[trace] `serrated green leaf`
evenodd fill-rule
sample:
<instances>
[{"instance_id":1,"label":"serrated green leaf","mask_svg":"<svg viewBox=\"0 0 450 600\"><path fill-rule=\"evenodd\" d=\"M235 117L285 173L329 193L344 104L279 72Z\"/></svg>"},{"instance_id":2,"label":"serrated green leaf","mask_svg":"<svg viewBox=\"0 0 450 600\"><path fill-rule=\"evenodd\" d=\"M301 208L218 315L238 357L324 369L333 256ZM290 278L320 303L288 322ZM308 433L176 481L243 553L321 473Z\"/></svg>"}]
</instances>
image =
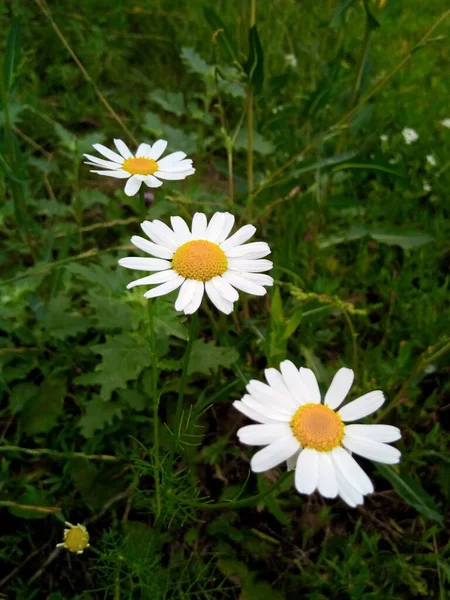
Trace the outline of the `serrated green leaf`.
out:
<instances>
[{"instance_id":1,"label":"serrated green leaf","mask_svg":"<svg viewBox=\"0 0 450 600\"><path fill-rule=\"evenodd\" d=\"M109 331L119 329L127 330L131 327L132 312L129 306L114 298L106 296L103 292L99 292L94 290L90 290L87 295L89 305L95 310L93 317L97 328Z\"/></svg>"},{"instance_id":2,"label":"serrated green leaf","mask_svg":"<svg viewBox=\"0 0 450 600\"><path fill-rule=\"evenodd\" d=\"M185 112L185 105L183 96L181 92L168 92L160 89L156 89L150 93L150 99L157 104L166 111L176 115L177 116L182 116Z\"/></svg>"},{"instance_id":3,"label":"serrated green leaf","mask_svg":"<svg viewBox=\"0 0 450 600\"><path fill-rule=\"evenodd\" d=\"M49 376L40 387L38 395L26 404L21 413L21 421L23 429L28 435L33 435L39 433L45 433L50 431L56 426L58 418L64 412L64 397L66 393L66 381L55 379Z\"/></svg>"},{"instance_id":4,"label":"serrated green leaf","mask_svg":"<svg viewBox=\"0 0 450 600\"><path fill-rule=\"evenodd\" d=\"M187 47L183 47L181 51L181 57L183 61L186 65L189 71L204 76L213 76L213 67L206 62L200 55L197 51L192 48Z\"/></svg>"},{"instance_id":5,"label":"serrated green leaf","mask_svg":"<svg viewBox=\"0 0 450 600\"><path fill-rule=\"evenodd\" d=\"M413 479L407 474L403 472L399 473L387 465L382 464L378 464L377 469L391 484L402 499L409 505L415 508L421 514L427 518L434 521L443 527L443 518L438 508L433 499L421 486L419 482Z\"/></svg>"},{"instance_id":6,"label":"serrated green leaf","mask_svg":"<svg viewBox=\"0 0 450 600\"><path fill-rule=\"evenodd\" d=\"M253 138L253 150L258 153L264 155L272 154L274 152L275 148L274 144L255 131ZM247 150L247 129L242 127L235 141L234 147L237 149Z\"/></svg>"},{"instance_id":7,"label":"serrated green leaf","mask_svg":"<svg viewBox=\"0 0 450 600\"><path fill-rule=\"evenodd\" d=\"M208 342L201 340L197 340L193 343L188 370L188 374L199 373L206 375L210 375L217 372L220 366L228 368L239 358L239 353L235 348L225 347L217 347L214 341Z\"/></svg>"},{"instance_id":8,"label":"serrated green leaf","mask_svg":"<svg viewBox=\"0 0 450 600\"><path fill-rule=\"evenodd\" d=\"M100 204L105 206L109 204L111 200L109 197L101 192L94 190L80 190L76 195L75 201L79 202L83 210L85 210L96 204Z\"/></svg>"},{"instance_id":9,"label":"serrated green leaf","mask_svg":"<svg viewBox=\"0 0 450 600\"><path fill-rule=\"evenodd\" d=\"M167 336L172 336L184 340L188 340L188 332L180 317L176 312L173 305L173 302L169 302L159 297L156 301L152 300L155 303L154 308L154 323L156 334L163 334Z\"/></svg>"},{"instance_id":10,"label":"serrated green leaf","mask_svg":"<svg viewBox=\"0 0 450 600\"><path fill-rule=\"evenodd\" d=\"M80 418L78 425L83 436L88 439L94 435L95 431L103 429L107 425L111 425L115 417L121 418L122 412L121 406L117 403L107 402L98 396L96 396L87 404L86 411L83 417Z\"/></svg>"},{"instance_id":11,"label":"serrated green leaf","mask_svg":"<svg viewBox=\"0 0 450 600\"><path fill-rule=\"evenodd\" d=\"M59 295L51 300L47 306L42 320L42 324L48 334L52 337L62 340L76 335L87 330L90 325L90 321L75 311L71 310L71 299L64 295Z\"/></svg>"}]
</instances>

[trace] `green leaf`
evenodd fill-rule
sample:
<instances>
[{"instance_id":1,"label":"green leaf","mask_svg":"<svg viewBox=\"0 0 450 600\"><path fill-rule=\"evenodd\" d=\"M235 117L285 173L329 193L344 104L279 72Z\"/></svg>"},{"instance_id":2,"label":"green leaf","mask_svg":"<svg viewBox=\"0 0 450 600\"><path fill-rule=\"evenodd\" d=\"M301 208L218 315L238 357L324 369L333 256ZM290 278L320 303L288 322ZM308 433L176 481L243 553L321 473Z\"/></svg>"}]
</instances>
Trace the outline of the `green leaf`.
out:
<instances>
[{"instance_id":1,"label":"green leaf","mask_svg":"<svg viewBox=\"0 0 450 600\"><path fill-rule=\"evenodd\" d=\"M388 173L395 176L405 178L406 174L398 168L391 165L388 161L384 161L379 159L374 160L370 159L361 158L345 162L333 170L336 171L347 169L366 169L372 171L380 171Z\"/></svg>"},{"instance_id":2,"label":"green leaf","mask_svg":"<svg viewBox=\"0 0 450 600\"><path fill-rule=\"evenodd\" d=\"M66 381L55 379L50 375L43 383L39 389L38 395L27 403L24 407L21 414L21 421L23 429L28 435L33 435L39 433L46 433L52 430L56 426L59 416L63 414L64 410L64 397L66 393Z\"/></svg>"},{"instance_id":3,"label":"green leaf","mask_svg":"<svg viewBox=\"0 0 450 600\"><path fill-rule=\"evenodd\" d=\"M76 201L79 202L83 210L85 210L91 207L96 204L104 205L105 206L109 204L111 200L111 198L101 192L94 190L80 190L76 196Z\"/></svg>"},{"instance_id":4,"label":"green leaf","mask_svg":"<svg viewBox=\"0 0 450 600\"><path fill-rule=\"evenodd\" d=\"M87 330L90 325L90 320L71 310L71 299L65 295L59 295L51 300L46 308L42 323L47 333L52 337L62 340L76 335Z\"/></svg>"},{"instance_id":5,"label":"green leaf","mask_svg":"<svg viewBox=\"0 0 450 600\"><path fill-rule=\"evenodd\" d=\"M253 147L254 151L260 154L264 155L268 155L274 153L275 147L272 142L268 140L256 131L254 131L253 140ZM235 141L234 147L237 149L247 150L247 129L242 127Z\"/></svg>"},{"instance_id":6,"label":"green leaf","mask_svg":"<svg viewBox=\"0 0 450 600\"><path fill-rule=\"evenodd\" d=\"M150 364L150 351L147 342L140 337L134 337L124 334L106 335L106 343L91 346L92 351L102 356L102 361L93 373L89 373L87 378L83 376L76 378L76 384L96 384L101 385L101 397L105 400L109 400L113 392L118 389L126 389L129 381L137 378L144 368Z\"/></svg>"},{"instance_id":7,"label":"green leaf","mask_svg":"<svg viewBox=\"0 0 450 600\"><path fill-rule=\"evenodd\" d=\"M43 493L35 487L27 485L27 491L14 500L19 504L33 506L39 506L44 507L48 505ZM16 517L27 519L39 519L46 518L48 514L34 510L30 510L13 507L9 507L9 512Z\"/></svg>"},{"instance_id":8,"label":"green leaf","mask_svg":"<svg viewBox=\"0 0 450 600\"><path fill-rule=\"evenodd\" d=\"M20 57L21 35L21 28L19 19L15 18L12 22L7 39L3 65L3 88L6 96L10 94L17 73Z\"/></svg>"},{"instance_id":9,"label":"green leaf","mask_svg":"<svg viewBox=\"0 0 450 600\"><path fill-rule=\"evenodd\" d=\"M425 517L436 522L443 527L443 518L438 508L433 499L421 486L418 482L413 479L407 474L402 472L398 473L389 466L382 464L378 464L377 469L391 484L402 499L409 505L415 508L421 514Z\"/></svg>"},{"instance_id":10,"label":"green leaf","mask_svg":"<svg viewBox=\"0 0 450 600\"><path fill-rule=\"evenodd\" d=\"M207 21L216 34L215 39L217 39L218 43L222 45L227 52L232 61L238 61L239 59L234 47L232 40L231 40L224 23L218 15L212 8L204 7L204 14Z\"/></svg>"},{"instance_id":11,"label":"green leaf","mask_svg":"<svg viewBox=\"0 0 450 600\"><path fill-rule=\"evenodd\" d=\"M380 24L373 14L371 10L367 1L368 0L364 0L363 4L366 15L367 28L370 30L374 30L380 27Z\"/></svg>"},{"instance_id":12,"label":"green leaf","mask_svg":"<svg viewBox=\"0 0 450 600\"><path fill-rule=\"evenodd\" d=\"M150 99L152 100L160 106L166 111L176 115L177 116L182 116L185 112L185 105L183 96L181 92L168 92L160 89L156 89L150 93Z\"/></svg>"},{"instance_id":13,"label":"green leaf","mask_svg":"<svg viewBox=\"0 0 450 600\"><path fill-rule=\"evenodd\" d=\"M128 305L121 303L121 300L107 296L102 292L90 290L87 295L89 305L94 309L95 313L93 317L97 329L109 330L124 329L129 329L131 325L132 311Z\"/></svg>"},{"instance_id":14,"label":"green leaf","mask_svg":"<svg viewBox=\"0 0 450 600\"><path fill-rule=\"evenodd\" d=\"M187 47L183 47L181 51L181 57L183 61L186 65L189 71L204 76L213 76L213 67L209 64L201 57L199 53L192 48Z\"/></svg>"},{"instance_id":15,"label":"green leaf","mask_svg":"<svg viewBox=\"0 0 450 600\"><path fill-rule=\"evenodd\" d=\"M201 340L197 340L193 343L188 370L188 374L199 373L206 375L210 375L217 372L220 366L228 368L239 358L239 353L235 348L223 347L217 347L214 341L208 342Z\"/></svg>"},{"instance_id":16,"label":"green leaf","mask_svg":"<svg viewBox=\"0 0 450 600\"><path fill-rule=\"evenodd\" d=\"M325 169L339 164L344 163L353 158L358 154L353 151L346 152L336 155L330 157L322 158L318 160L307 161L301 162L301 166L294 171L291 175L296 177L302 174L315 171L319 169Z\"/></svg>"},{"instance_id":17,"label":"green leaf","mask_svg":"<svg viewBox=\"0 0 450 600\"><path fill-rule=\"evenodd\" d=\"M428 243L434 240L434 238L425 233L414 231L408 232L390 233L379 230L373 230L369 235L376 241L390 245L397 245L404 249L409 249L419 247Z\"/></svg>"},{"instance_id":18,"label":"green leaf","mask_svg":"<svg viewBox=\"0 0 450 600\"><path fill-rule=\"evenodd\" d=\"M360 239L370 234L369 233L366 227L360 224L353 224L348 230L336 235L329 236L321 238L319 246L321 248L325 248L345 242L356 240Z\"/></svg>"},{"instance_id":19,"label":"green leaf","mask_svg":"<svg viewBox=\"0 0 450 600\"><path fill-rule=\"evenodd\" d=\"M16 385L12 390L10 401L10 409L13 414L16 414L22 410L31 399L37 397L39 391L39 387L33 383L29 382L21 382Z\"/></svg>"},{"instance_id":20,"label":"green leaf","mask_svg":"<svg viewBox=\"0 0 450 600\"><path fill-rule=\"evenodd\" d=\"M175 151L181 147L187 154L194 152L197 147L197 143L198 139L196 134L192 132L187 133L180 129L175 128L162 122L158 116L149 112L144 116L143 129L156 136L160 136L164 135L164 139L168 141L168 148Z\"/></svg>"},{"instance_id":21,"label":"green leaf","mask_svg":"<svg viewBox=\"0 0 450 600\"><path fill-rule=\"evenodd\" d=\"M156 333L175 337L179 339L186 340L188 339L188 332L180 317L176 312L173 305L173 302L169 302L162 298L157 298L156 301L152 300L155 304L154 317L154 324Z\"/></svg>"},{"instance_id":22,"label":"green leaf","mask_svg":"<svg viewBox=\"0 0 450 600\"><path fill-rule=\"evenodd\" d=\"M276 498L271 494L267 494L261 501L265 504L267 508L271 513L281 524L285 526L289 525L289 520L280 508ZM261 476L257 476L258 489L259 493L264 493L269 486L269 483Z\"/></svg>"},{"instance_id":23,"label":"green leaf","mask_svg":"<svg viewBox=\"0 0 450 600\"><path fill-rule=\"evenodd\" d=\"M118 403L106 402L101 397L97 396L88 402L85 414L78 422L78 426L83 436L88 439L94 435L95 431L103 429L107 425L111 425L115 416L116 417L121 418L122 414L122 408Z\"/></svg>"},{"instance_id":24,"label":"green leaf","mask_svg":"<svg viewBox=\"0 0 450 600\"><path fill-rule=\"evenodd\" d=\"M264 76L264 58L263 51L256 25L253 25L249 30L249 55L247 60L243 67L248 76L249 82L255 90L259 93L262 91Z\"/></svg>"}]
</instances>

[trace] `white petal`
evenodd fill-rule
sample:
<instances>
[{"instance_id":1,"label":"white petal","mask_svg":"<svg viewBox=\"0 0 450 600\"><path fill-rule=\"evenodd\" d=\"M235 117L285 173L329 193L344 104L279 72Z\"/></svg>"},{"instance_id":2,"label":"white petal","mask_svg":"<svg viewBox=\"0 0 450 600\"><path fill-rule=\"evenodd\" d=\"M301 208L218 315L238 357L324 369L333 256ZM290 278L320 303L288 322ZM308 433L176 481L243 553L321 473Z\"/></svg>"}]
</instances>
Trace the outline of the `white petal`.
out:
<instances>
[{"instance_id":1,"label":"white petal","mask_svg":"<svg viewBox=\"0 0 450 600\"><path fill-rule=\"evenodd\" d=\"M152 223L153 229L156 233L156 235L165 241L164 245L169 247L175 250L178 248L179 244L175 234L173 230L160 220L153 220Z\"/></svg>"},{"instance_id":2,"label":"white petal","mask_svg":"<svg viewBox=\"0 0 450 600\"><path fill-rule=\"evenodd\" d=\"M139 178L134 175L130 177L125 186L125 194L128 196L134 196L139 190L141 186L142 182Z\"/></svg>"},{"instance_id":3,"label":"white petal","mask_svg":"<svg viewBox=\"0 0 450 600\"><path fill-rule=\"evenodd\" d=\"M154 223L149 221L145 221L141 223L141 227L145 234L155 243L162 246L174 251L178 248L179 245L176 240L175 236L173 232L168 236L164 235L164 230L154 225Z\"/></svg>"},{"instance_id":4,"label":"white petal","mask_svg":"<svg viewBox=\"0 0 450 600\"><path fill-rule=\"evenodd\" d=\"M119 259L118 263L122 266L131 269L147 271L160 271L168 269L171 269L171 263L168 261L156 258L138 257L127 257Z\"/></svg>"},{"instance_id":5,"label":"white petal","mask_svg":"<svg viewBox=\"0 0 450 600\"><path fill-rule=\"evenodd\" d=\"M226 281L234 287L240 290L250 294L261 296L265 295L268 292L265 288L249 281L242 275L231 271L226 271L222 276Z\"/></svg>"},{"instance_id":6,"label":"white petal","mask_svg":"<svg viewBox=\"0 0 450 600\"><path fill-rule=\"evenodd\" d=\"M172 227L175 233L177 240L178 244L181 245L191 240L192 236L188 226L186 222L181 217L177 216L170 217Z\"/></svg>"},{"instance_id":7,"label":"white petal","mask_svg":"<svg viewBox=\"0 0 450 600\"><path fill-rule=\"evenodd\" d=\"M335 498L338 494L338 486L335 472L335 468L333 464L329 453L325 452L318 452L319 465L318 490L321 495L326 498Z\"/></svg>"},{"instance_id":8,"label":"white petal","mask_svg":"<svg viewBox=\"0 0 450 600\"><path fill-rule=\"evenodd\" d=\"M155 244L139 236L132 236L131 241L136 247L154 256L165 259L171 259L173 255L173 251L166 248L157 244Z\"/></svg>"},{"instance_id":9,"label":"white petal","mask_svg":"<svg viewBox=\"0 0 450 600\"><path fill-rule=\"evenodd\" d=\"M155 176L151 175L146 175L148 176L143 176L143 181L147 186L148 187L153 188L157 188L163 186L163 182L158 180Z\"/></svg>"},{"instance_id":10,"label":"white petal","mask_svg":"<svg viewBox=\"0 0 450 600\"><path fill-rule=\"evenodd\" d=\"M229 269L240 272L261 272L269 270L273 268L273 264L271 261L264 259L258 259L254 260L239 258L228 259L228 265Z\"/></svg>"},{"instance_id":11,"label":"white petal","mask_svg":"<svg viewBox=\"0 0 450 600\"><path fill-rule=\"evenodd\" d=\"M213 284L211 280L205 283L205 290L211 302L215 305L217 309L226 314L230 314L233 310L233 303L225 298L221 293Z\"/></svg>"},{"instance_id":12,"label":"white petal","mask_svg":"<svg viewBox=\"0 0 450 600\"><path fill-rule=\"evenodd\" d=\"M184 281L183 277L179 275L179 276L156 287L148 291L143 296L147 298L152 298L160 296L167 294L180 287Z\"/></svg>"},{"instance_id":13,"label":"white petal","mask_svg":"<svg viewBox=\"0 0 450 600\"><path fill-rule=\"evenodd\" d=\"M178 277L178 273L172 270L164 270L145 277L135 280L131 282L127 285L127 290L141 285L147 285L164 283Z\"/></svg>"},{"instance_id":14,"label":"white petal","mask_svg":"<svg viewBox=\"0 0 450 600\"><path fill-rule=\"evenodd\" d=\"M208 225L205 236L207 240L215 243L223 227L225 219L224 214L218 212L213 215Z\"/></svg>"},{"instance_id":15,"label":"white petal","mask_svg":"<svg viewBox=\"0 0 450 600\"><path fill-rule=\"evenodd\" d=\"M311 369L302 367L299 369L300 375L308 390L310 399L312 403L321 403L321 396L320 391L316 377L314 373Z\"/></svg>"},{"instance_id":16,"label":"white petal","mask_svg":"<svg viewBox=\"0 0 450 600\"><path fill-rule=\"evenodd\" d=\"M400 461L401 455L399 450L387 444L345 436L343 437L342 443L347 449L368 459L387 464L396 464Z\"/></svg>"},{"instance_id":17,"label":"white petal","mask_svg":"<svg viewBox=\"0 0 450 600\"><path fill-rule=\"evenodd\" d=\"M267 368L264 372L266 380L271 387L285 395L291 398L291 394L288 389L281 374L277 369L273 368Z\"/></svg>"},{"instance_id":18,"label":"white petal","mask_svg":"<svg viewBox=\"0 0 450 600\"><path fill-rule=\"evenodd\" d=\"M169 164L163 166L162 164L166 159L161 159L163 160L158 161L158 166L159 170L163 172L170 173L184 172L193 169L193 163L191 159L187 159Z\"/></svg>"},{"instance_id":19,"label":"white petal","mask_svg":"<svg viewBox=\"0 0 450 600\"><path fill-rule=\"evenodd\" d=\"M239 298L239 295L235 288L232 286L230 284L227 280L220 276L218 276L211 279L211 282L218 292L227 300L232 303L236 302Z\"/></svg>"},{"instance_id":20,"label":"white petal","mask_svg":"<svg viewBox=\"0 0 450 600\"><path fill-rule=\"evenodd\" d=\"M228 258L236 258L257 259L262 258L266 256L271 253L270 248L267 243L263 242L254 242L251 243L234 247L227 251L226 254Z\"/></svg>"},{"instance_id":21,"label":"white petal","mask_svg":"<svg viewBox=\"0 0 450 600\"><path fill-rule=\"evenodd\" d=\"M181 151L180 151L175 152L170 154L158 161L158 167L163 170L166 168L171 166L181 161L186 157L185 153Z\"/></svg>"},{"instance_id":22,"label":"white petal","mask_svg":"<svg viewBox=\"0 0 450 600\"><path fill-rule=\"evenodd\" d=\"M122 159L120 163L105 160L94 156L89 154L84 154L85 157L89 159L90 162L85 163L88 164L92 164L114 170L117 169L121 169L122 167L123 161Z\"/></svg>"},{"instance_id":23,"label":"white petal","mask_svg":"<svg viewBox=\"0 0 450 600\"><path fill-rule=\"evenodd\" d=\"M253 236L257 229L252 225L248 224L239 229L237 232L220 244L222 248L225 251L229 250L234 247L244 243Z\"/></svg>"},{"instance_id":24,"label":"white petal","mask_svg":"<svg viewBox=\"0 0 450 600\"><path fill-rule=\"evenodd\" d=\"M354 374L353 370L346 368L342 368L337 371L325 396L325 400L324 401L325 405L334 410L340 406L346 397L353 383L354 378Z\"/></svg>"},{"instance_id":25,"label":"white petal","mask_svg":"<svg viewBox=\"0 0 450 600\"><path fill-rule=\"evenodd\" d=\"M351 455L343 447L336 447L331 452L332 459L337 469L339 469L343 477L347 479L362 495L373 493L374 489L372 482L365 472Z\"/></svg>"},{"instance_id":26,"label":"white petal","mask_svg":"<svg viewBox=\"0 0 450 600\"><path fill-rule=\"evenodd\" d=\"M245 273L245 278L249 281L258 285L265 286L273 286L274 282L274 279L268 275L264 274L256 273Z\"/></svg>"},{"instance_id":27,"label":"white petal","mask_svg":"<svg viewBox=\"0 0 450 600\"><path fill-rule=\"evenodd\" d=\"M349 437L353 437L367 439L374 441L387 443L396 441L401 438L401 432L399 428L390 425L378 424L353 424L345 426L345 434Z\"/></svg>"},{"instance_id":28,"label":"white petal","mask_svg":"<svg viewBox=\"0 0 450 600\"><path fill-rule=\"evenodd\" d=\"M312 494L318 485L319 477L319 460L318 453L315 449L306 448L301 451L298 458L295 473L295 486L299 493Z\"/></svg>"},{"instance_id":29,"label":"white petal","mask_svg":"<svg viewBox=\"0 0 450 600\"><path fill-rule=\"evenodd\" d=\"M293 434L290 428L287 424L264 424L262 425L248 425L238 430L237 435L240 442L249 445L264 445L269 444L281 438L289 437Z\"/></svg>"},{"instance_id":30,"label":"white petal","mask_svg":"<svg viewBox=\"0 0 450 600\"><path fill-rule=\"evenodd\" d=\"M151 147L149 144L145 143L141 143L138 148L136 152L136 157L140 157L149 158L150 156Z\"/></svg>"},{"instance_id":31,"label":"white petal","mask_svg":"<svg viewBox=\"0 0 450 600\"><path fill-rule=\"evenodd\" d=\"M114 139L114 143L117 149L123 158L127 159L129 158L133 158L133 155L126 144L121 140L119 139Z\"/></svg>"},{"instance_id":32,"label":"white petal","mask_svg":"<svg viewBox=\"0 0 450 600\"><path fill-rule=\"evenodd\" d=\"M93 144L93 146L97 151L108 159L116 163L122 164L123 162L123 157L101 144Z\"/></svg>"},{"instance_id":33,"label":"white petal","mask_svg":"<svg viewBox=\"0 0 450 600\"><path fill-rule=\"evenodd\" d=\"M207 226L207 219L205 213L196 213L194 214L192 222L192 239L205 239L206 232Z\"/></svg>"},{"instance_id":34,"label":"white petal","mask_svg":"<svg viewBox=\"0 0 450 600\"><path fill-rule=\"evenodd\" d=\"M175 303L175 311L183 311L189 305L193 298L195 293L196 288L196 284L194 280L189 279L184 282L181 288Z\"/></svg>"},{"instance_id":35,"label":"white petal","mask_svg":"<svg viewBox=\"0 0 450 600\"><path fill-rule=\"evenodd\" d=\"M342 474L337 467L335 472L337 480L339 492L339 496L351 507L355 507L364 503L364 497Z\"/></svg>"},{"instance_id":36,"label":"white petal","mask_svg":"<svg viewBox=\"0 0 450 600\"><path fill-rule=\"evenodd\" d=\"M149 157L157 161L163 153L165 150L167 146L167 141L163 140L159 139L161 140L158 140L152 145Z\"/></svg>"},{"instance_id":37,"label":"white petal","mask_svg":"<svg viewBox=\"0 0 450 600\"><path fill-rule=\"evenodd\" d=\"M120 179L126 179L130 177L129 173L123 170L101 170L103 171L97 170L91 170L90 172L105 176L107 176Z\"/></svg>"},{"instance_id":38,"label":"white petal","mask_svg":"<svg viewBox=\"0 0 450 600\"><path fill-rule=\"evenodd\" d=\"M246 387L247 390L250 395L257 400L270 407L276 409L292 418L298 408L298 404L290 394L286 395L267 385L257 380L250 380Z\"/></svg>"},{"instance_id":39,"label":"white petal","mask_svg":"<svg viewBox=\"0 0 450 600\"><path fill-rule=\"evenodd\" d=\"M195 282L196 285L194 295L190 303L185 307L184 312L186 314L192 314L197 311L201 304L204 292L204 283L200 281Z\"/></svg>"},{"instance_id":40,"label":"white petal","mask_svg":"<svg viewBox=\"0 0 450 600\"><path fill-rule=\"evenodd\" d=\"M384 404L384 394L379 390L375 390L364 395L341 408L338 413L344 422L353 421L360 419L374 412Z\"/></svg>"},{"instance_id":41,"label":"white petal","mask_svg":"<svg viewBox=\"0 0 450 600\"><path fill-rule=\"evenodd\" d=\"M298 370L292 362L287 359L280 364L280 369L285 383L294 399L300 405L312 402L308 389L303 380Z\"/></svg>"},{"instance_id":42,"label":"white petal","mask_svg":"<svg viewBox=\"0 0 450 600\"><path fill-rule=\"evenodd\" d=\"M257 400L248 394L245 394L242 399L242 403L257 412L276 422L289 423L291 419L290 416L277 410L276 407L270 407Z\"/></svg>"},{"instance_id":43,"label":"white petal","mask_svg":"<svg viewBox=\"0 0 450 600\"><path fill-rule=\"evenodd\" d=\"M254 455L251 460L251 467L252 471L258 473L266 471L275 467L289 458L299 449L299 443L292 434L289 437L281 438L265 447Z\"/></svg>"},{"instance_id":44,"label":"white petal","mask_svg":"<svg viewBox=\"0 0 450 600\"><path fill-rule=\"evenodd\" d=\"M279 424L278 420L271 419L244 404L240 401L234 401L233 406L243 414L249 418L257 422L264 424Z\"/></svg>"},{"instance_id":45,"label":"white petal","mask_svg":"<svg viewBox=\"0 0 450 600\"><path fill-rule=\"evenodd\" d=\"M195 169L192 168L187 170L174 172L160 171L159 169L156 173L158 178L165 180L182 180L191 175L195 173Z\"/></svg>"},{"instance_id":46,"label":"white petal","mask_svg":"<svg viewBox=\"0 0 450 600\"><path fill-rule=\"evenodd\" d=\"M234 225L235 217L231 214L227 212L224 213L224 224L222 229L216 241L217 244L221 244L228 236L230 232Z\"/></svg>"}]
</instances>

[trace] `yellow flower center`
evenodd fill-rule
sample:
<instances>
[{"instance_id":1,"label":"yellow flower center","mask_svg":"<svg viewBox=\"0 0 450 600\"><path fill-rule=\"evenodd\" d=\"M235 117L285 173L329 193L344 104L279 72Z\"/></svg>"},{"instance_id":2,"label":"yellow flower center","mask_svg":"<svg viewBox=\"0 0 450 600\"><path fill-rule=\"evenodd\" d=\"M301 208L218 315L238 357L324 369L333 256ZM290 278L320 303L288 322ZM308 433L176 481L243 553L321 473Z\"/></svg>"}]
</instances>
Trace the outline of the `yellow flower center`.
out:
<instances>
[{"instance_id":1,"label":"yellow flower center","mask_svg":"<svg viewBox=\"0 0 450 600\"><path fill-rule=\"evenodd\" d=\"M152 159L143 157L136 157L134 158L129 158L124 161L122 168L128 172L133 175L150 175L154 173L158 170L158 165L156 161Z\"/></svg>"},{"instance_id":2,"label":"yellow flower center","mask_svg":"<svg viewBox=\"0 0 450 600\"><path fill-rule=\"evenodd\" d=\"M304 448L312 448L318 451L327 452L340 445L342 439L344 435L344 426L340 417L336 412L324 405L311 403L300 407L293 416L290 425L295 436Z\"/></svg>"},{"instance_id":3,"label":"yellow flower center","mask_svg":"<svg viewBox=\"0 0 450 600\"><path fill-rule=\"evenodd\" d=\"M64 539L64 545L69 551L74 552L81 552L89 546L89 534L86 528L82 525L76 525L78 526L73 526L69 529L65 530Z\"/></svg>"},{"instance_id":4,"label":"yellow flower center","mask_svg":"<svg viewBox=\"0 0 450 600\"><path fill-rule=\"evenodd\" d=\"M195 240L186 243L179 247L174 254L172 261L172 266L175 271L187 279L191 279L205 282L217 276L221 275L227 270L228 264L226 256L224 252L217 244L204 240Z\"/></svg>"}]
</instances>

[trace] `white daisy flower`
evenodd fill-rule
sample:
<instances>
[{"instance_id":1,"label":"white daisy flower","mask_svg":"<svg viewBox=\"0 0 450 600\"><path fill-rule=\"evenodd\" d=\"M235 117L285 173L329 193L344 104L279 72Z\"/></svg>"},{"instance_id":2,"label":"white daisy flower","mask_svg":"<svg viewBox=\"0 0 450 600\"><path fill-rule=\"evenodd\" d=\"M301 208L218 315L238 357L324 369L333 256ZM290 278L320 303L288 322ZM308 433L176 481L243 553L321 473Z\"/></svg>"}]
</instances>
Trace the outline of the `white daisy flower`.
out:
<instances>
[{"instance_id":1,"label":"white daisy flower","mask_svg":"<svg viewBox=\"0 0 450 600\"><path fill-rule=\"evenodd\" d=\"M428 154L427 156L426 154L426 159L429 165L434 166L438 165L437 164L437 162L435 158L432 154Z\"/></svg>"},{"instance_id":2,"label":"white daisy flower","mask_svg":"<svg viewBox=\"0 0 450 600\"><path fill-rule=\"evenodd\" d=\"M237 434L240 441L246 444L267 446L256 453L251 460L251 469L257 473L272 469L286 460L289 469L295 468L295 487L299 493L310 494L317 489L321 495L327 498L334 498L339 495L346 503L353 507L363 503L364 496L374 491L372 482L353 457L352 453L386 464L397 464L400 459L400 451L387 444L401 438L400 429L389 425L348 424L367 416L377 410L384 402L384 394L378 390L370 392L338 409L346 397L353 382L354 374L351 369L341 368L336 374L322 402L319 387L313 371L307 368L297 369L291 361L286 360L279 365L281 372L273 368L265 369L265 375L268 385L256 380L251 380L247 387L248 394L234 404L235 408L259 424L242 427Z\"/></svg>"},{"instance_id":3,"label":"white daisy flower","mask_svg":"<svg viewBox=\"0 0 450 600\"><path fill-rule=\"evenodd\" d=\"M388 138L389 139L387 134L382 134L381 136L380 134L380 138L381 142L385 143L388 142Z\"/></svg>"},{"instance_id":4,"label":"white daisy flower","mask_svg":"<svg viewBox=\"0 0 450 600\"><path fill-rule=\"evenodd\" d=\"M430 183L428 181L424 181L423 184L423 190L426 192L430 192L432 191L432 187Z\"/></svg>"},{"instance_id":5,"label":"white daisy flower","mask_svg":"<svg viewBox=\"0 0 450 600\"><path fill-rule=\"evenodd\" d=\"M403 137L407 145L409 145L414 142L418 140L419 136L417 132L413 129L409 128L403 128L402 133Z\"/></svg>"},{"instance_id":6,"label":"white daisy flower","mask_svg":"<svg viewBox=\"0 0 450 600\"><path fill-rule=\"evenodd\" d=\"M297 59L295 55L293 54L286 54L284 57L286 62L290 67L295 68L297 67Z\"/></svg>"},{"instance_id":7,"label":"white daisy flower","mask_svg":"<svg viewBox=\"0 0 450 600\"><path fill-rule=\"evenodd\" d=\"M447 128L450 128L450 118L447 118L440 121L441 125Z\"/></svg>"},{"instance_id":8,"label":"white daisy flower","mask_svg":"<svg viewBox=\"0 0 450 600\"><path fill-rule=\"evenodd\" d=\"M170 154L164 158L160 158L167 147L167 140L158 140L152 145L145 143L140 144L134 156L126 145L121 139L114 139L114 143L119 154L100 144L93 144L94 148L108 160L88 154L83 155L89 160L84 163L102 170L91 170L91 172L120 179L128 179L125 188L125 193L129 196L135 195L143 183L152 188L160 187L164 182L160 180L182 180L195 172L191 159L186 159L186 154L180 151Z\"/></svg>"},{"instance_id":9,"label":"white daisy flower","mask_svg":"<svg viewBox=\"0 0 450 600\"><path fill-rule=\"evenodd\" d=\"M271 251L267 243L261 242L245 243L254 235L256 228L248 223L228 238L236 218L228 212L213 214L208 224L206 215L202 213L194 213L191 230L183 219L178 216L171 217L172 229L159 220L142 222L141 228L151 241L138 236L132 236L131 241L137 248L157 258L126 257L119 260L119 264L127 268L155 272L154 274L135 280L128 284L127 289L140 285L161 284L145 292L144 297L151 298L167 294L176 289L181 288L174 306L176 310L191 314L198 310L205 292L216 307L226 314L230 314L239 297L238 290L263 297L267 291L264 286L273 286L273 278L263 273L273 268L273 262L264 259Z\"/></svg>"}]
</instances>

